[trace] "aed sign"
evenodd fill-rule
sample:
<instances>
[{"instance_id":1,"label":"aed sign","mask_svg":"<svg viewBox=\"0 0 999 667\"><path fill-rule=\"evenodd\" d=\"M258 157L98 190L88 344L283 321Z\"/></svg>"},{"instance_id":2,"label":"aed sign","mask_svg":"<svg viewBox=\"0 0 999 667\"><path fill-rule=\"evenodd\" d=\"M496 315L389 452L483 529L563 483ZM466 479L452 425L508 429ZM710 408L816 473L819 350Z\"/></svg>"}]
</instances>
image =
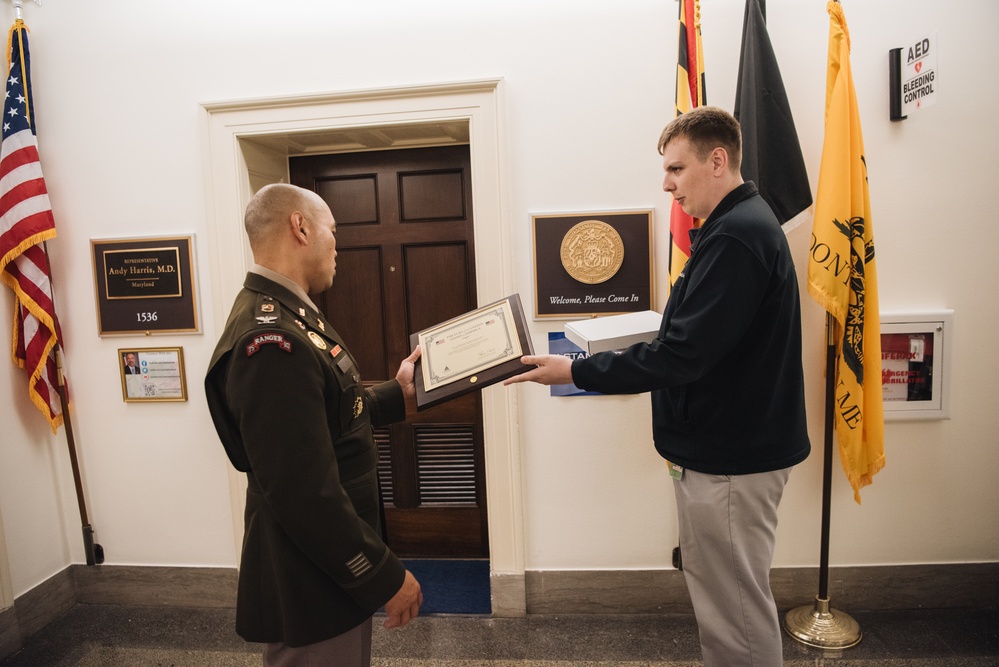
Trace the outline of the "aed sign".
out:
<instances>
[{"instance_id":1,"label":"aed sign","mask_svg":"<svg viewBox=\"0 0 999 667\"><path fill-rule=\"evenodd\" d=\"M901 75L901 112L903 116L934 104L936 100L937 80L937 32L901 49Z\"/></svg>"}]
</instances>

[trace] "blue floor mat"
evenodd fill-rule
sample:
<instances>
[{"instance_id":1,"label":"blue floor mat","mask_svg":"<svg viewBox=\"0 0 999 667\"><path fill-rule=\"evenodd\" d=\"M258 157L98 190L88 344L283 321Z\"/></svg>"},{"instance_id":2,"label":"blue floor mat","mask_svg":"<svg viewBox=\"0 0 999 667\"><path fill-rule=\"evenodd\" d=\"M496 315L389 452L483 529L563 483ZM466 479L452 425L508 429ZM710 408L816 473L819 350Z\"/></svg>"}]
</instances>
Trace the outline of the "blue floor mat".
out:
<instances>
[{"instance_id":1,"label":"blue floor mat","mask_svg":"<svg viewBox=\"0 0 999 667\"><path fill-rule=\"evenodd\" d=\"M424 597L421 613L491 614L491 605L489 575L489 560L403 559L404 563L420 583Z\"/></svg>"}]
</instances>

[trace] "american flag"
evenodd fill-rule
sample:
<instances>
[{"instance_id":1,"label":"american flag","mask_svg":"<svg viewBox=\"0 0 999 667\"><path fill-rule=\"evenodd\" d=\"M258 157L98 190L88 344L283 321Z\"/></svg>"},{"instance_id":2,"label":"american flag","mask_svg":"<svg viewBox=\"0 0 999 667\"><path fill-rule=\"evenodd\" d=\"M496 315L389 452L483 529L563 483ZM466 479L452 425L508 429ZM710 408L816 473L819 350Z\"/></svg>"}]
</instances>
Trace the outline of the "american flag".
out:
<instances>
[{"instance_id":1,"label":"american flag","mask_svg":"<svg viewBox=\"0 0 999 667\"><path fill-rule=\"evenodd\" d=\"M13 344L13 361L29 373L29 398L46 416L54 432L63 421L61 401L57 393L58 379L54 350L61 336L53 302L50 267L43 243L56 235L53 216L40 164L35 133L30 83L27 29L19 18L10 30L8 61L9 67L2 121L2 142L0 146L0 279L13 290L15 298Z\"/></svg>"}]
</instances>

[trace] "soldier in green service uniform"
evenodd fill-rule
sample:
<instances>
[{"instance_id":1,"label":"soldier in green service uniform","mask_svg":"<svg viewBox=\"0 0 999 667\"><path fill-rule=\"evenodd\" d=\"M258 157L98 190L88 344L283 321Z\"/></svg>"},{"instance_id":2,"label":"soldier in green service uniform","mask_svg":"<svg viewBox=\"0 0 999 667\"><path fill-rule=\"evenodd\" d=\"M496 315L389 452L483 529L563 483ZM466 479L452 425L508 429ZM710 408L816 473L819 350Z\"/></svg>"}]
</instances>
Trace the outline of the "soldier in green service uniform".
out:
<instances>
[{"instance_id":1,"label":"soldier in green service uniform","mask_svg":"<svg viewBox=\"0 0 999 667\"><path fill-rule=\"evenodd\" d=\"M381 539L376 469L377 455L371 427L405 419L405 398L414 396L413 373L419 350L403 361L395 379L365 390L355 363L337 333L308 297L331 287L336 269L335 221L327 204L315 193L291 185L277 184L260 189L246 208L245 225L255 262L246 278L212 358L205 381L207 399L216 429L233 466L247 475L244 539L238 581L236 631L247 641L264 643L263 665L287 667L307 664L366 667L370 664L371 616L384 605L387 627L401 627L417 616L422 597L419 583Z\"/></svg>"}]
</instances>

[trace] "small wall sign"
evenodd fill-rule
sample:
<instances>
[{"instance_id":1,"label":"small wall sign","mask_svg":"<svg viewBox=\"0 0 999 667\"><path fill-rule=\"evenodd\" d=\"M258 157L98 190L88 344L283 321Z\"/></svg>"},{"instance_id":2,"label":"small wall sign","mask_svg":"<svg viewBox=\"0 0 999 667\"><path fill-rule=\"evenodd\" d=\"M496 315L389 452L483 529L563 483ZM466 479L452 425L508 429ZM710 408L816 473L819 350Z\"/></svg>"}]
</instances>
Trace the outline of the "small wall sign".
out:
<instances>
[{"instance_id":1,"label":"small wall sign","mask_svg":"<svg viewBox=\"0 0 999 667\"><path fill-rule=\"evenodd\" d=\"M123 398L124 402L152 402L187 401L185 369L184 365L183 348L123 348L118 350L118 357Z\"/></svg>"},{"instance_id":2,"label":"small wall sign","mask_svg":"<svg viewBox=\"0 0 999 667\"><path fill-rule=\"evenodd\" d=\"M934 32L905 47L892 49L889 53L890 98L890 119L894 121L906 119L909 114L933 105L937 98L937 54L938 46L937 33Z\"/></svg>"}]
</instances>

